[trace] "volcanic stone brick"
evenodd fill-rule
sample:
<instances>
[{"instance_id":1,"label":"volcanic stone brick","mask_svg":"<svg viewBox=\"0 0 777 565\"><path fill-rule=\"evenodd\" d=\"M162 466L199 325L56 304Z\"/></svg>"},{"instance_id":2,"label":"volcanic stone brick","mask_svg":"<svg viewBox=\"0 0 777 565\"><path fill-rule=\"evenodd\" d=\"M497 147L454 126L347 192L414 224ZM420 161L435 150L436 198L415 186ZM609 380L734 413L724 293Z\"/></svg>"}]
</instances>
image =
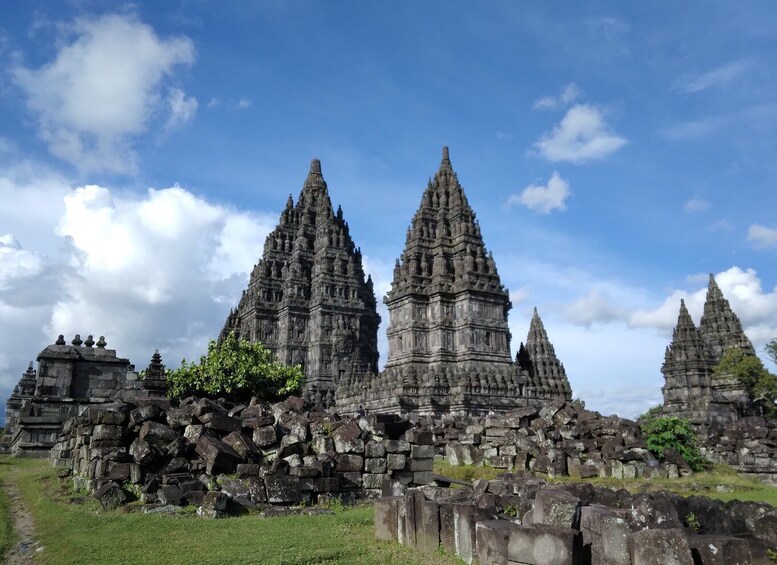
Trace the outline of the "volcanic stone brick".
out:
<instances>
[{"instance_id":1,"label":"volcanic stone brick","mask_svg":"<svg viewBox=\"0 0 777 565\"><path fill-rule=\"evenodd\" d=\"M432 471L433 467L433 459L416 459L410 458L410 464L409 469L412 471Z\"/></svg>"},{"instance_id":2,"label":"volcanic stone brick","mask_svg":"<svg viewBox=\"0 0 777 565\"><path fill-rule=\"evenodd\" d=\"M261 472L261 465L257 464L242 463L237 465L236 470L237 473L240 478L258 477Z\"/></svg>"},{"instance_id":3,"label":"volcanic stone brick","mask_svg":"<svg viewBox=\"0 0 777 565\"><path fill-rule=\"evenodd\" d=\"M423 494L418 491L410 491L398 502L399 516L398 535L400 543L411 547L416 547L417 543L417 530L420 526L422 509L422 505L425 499Z\"/></svg>"},{"instance_id":4,"label":"volcanic stone brick","mask_svg":"<svg viewBox=\"0 0 777 565\"><path fill-rule=\"evenodd\" d=\"M370 458L385 458L386 454L386 449L384 443L374 442L368 442L365 446L365 457Z\"/></svg>"},{"instance_id":5,"label":"volcanic stone brick","mask_svg":"<svg viewBox=\"0 0 777 565\"><path fill-rule=\"evenodd\" d=\"M198 424L190 424L192 425L187 425L184 431L184 437L190 445L196 445L200 437L203 433L203 426Z\"/></svg>"},{"instance_id":6,"label":"volcanic stone brick","mask_svg":"<svg viewBox=\"0 0 777 565\"><path fill-rule=\"evenodd\" d=\"M364 469L366 473L385 473L387 469L387 460L384 458L368 458L364 460Z\"/></svg>"},{"instance_id":7,"label":"volcanic stone brick","mask_svg":"<svg viewBox=\"0 0 777 565\"><path fill-rule=\"evenodd\" d=\"M121 483L130 479L130 463L114 463L109 465L108 478L115 481Z\"/></svg>"},{"instance_id":8,"label":"volcanic stone brick","mask_svg":"<svg viewBox=\"0 0 777 565\"><path fill-rule=\"evenodd\" d=\"M284 458L294 455L302 456L304 452L304 445L296 436L290 435L286 435L281 438L280 447L278 451L278 457Z\"/></svg>"},{"instance_id":9,"label":"volcanic stone brick","mask_svg":"<svg viewBox=\"0 0 777 565\"><path fill-rule=\"evenodd\" d=\"M361 472L364 467L364 460L361 456L353 454L339 454L336 459L337 463L336 464L335 470L339 472Z\"/></svg>"},{"instance_id":10,"label":"volcanic stone brick","mask_svg":"<svg viewBox=\"0 0 777 565\"><path fill-rule=\"evenodd\" d=\"M165 446L178 437L178 433L169 426L161 423L151 421L147 421L142 424L138 435L139 439L161 448Z\"/></svg>"},{"instance_id":11,"label":"volcanic stone brick","mask_svg":"<svg viewBox=\"0 0 777 565\"><path fill-rule=\"evenodd\" d=\"M201 436L198 441L195 451L207 461L207 472L212 475L217 471L230 472L234 470L237 464L243 462L242 457L233 449L230 446L219 440L208 436Z\"/></svg>"},{"instance_id":12,"label":"volcanic stone brick","mask_svg":"<svg viewBox=\"0 0 777 565\"><path fill-rule=\"evenodd\" d=\"M390 453L386 455L387 467L390 470L401 470L405 468L407 459L405 454L394 454Z\"/></svg>"},{"instance_id":13,"label":"volcanic stone brick","mask_svg":"<svg viewBox=\"0 0 777 565\"><path fill-rule=\"evenodd\" d=\"M512 562L516 562L528 565L574 565L582 560L582 546L580 532L575 530L559 528L542 524L529 527L521 527L511 533L508 543L508 559Z\"/></svg>"},{"instance_id":14,"label":"volcanic stone brick","mask_svg":"<svg viewBox=\"0 0 777 565\"><path fill-rule=\"evenodd\" d=\"M632 562L639 565L692 565L693 561L691 549L684 531L680 529L661 529L653 530L649 529L629 534L629 542Z\"/></svg>"},{"instance_id":15,"label":"volcanic stone brick","mask_svg":"<svg viewBox=\"0 0 777 565\"><path fill-rule=\"evenodd\" d=\"M207 428L215 430L228 432L240 430L242 427L242 422L240 419L231 417L226 414L219 412L211 412L199 416L199 421Z\"/></svg>"},{"instance_id":16,"label":"volcanic stone brick","mask_svg":"<svg viewBox=\"0 0 777 565\"><path fill-rule=\"evenodd\" d=\"M628 544L629 526L623 518L612 512L609 508L598 506L586 506L581 509L580 529L582 533L584 546L591 557L591 562L603 565L627 565L631 563Z\"/></svg>"},{"instance_id":17,"label":"volcanic stone brick","mask_svg":"<svg viewBox=\"0 0 777 565\"><path fill-rule=\"evenodd\" d=\"M412 482L418 485L425 485L431 483L433 480L433 473L430 471L416 471L411 473L413 477Z\"/></svg>"},{"instance_id":18,"label":"volcanic stone brick","mask_svg":"<svg viewBox=\"0 0 777 565\"><path fill-rule=\"evenodd\" d=\"M756 537L765 541L772 545L777 546L777 510L773 510L756 520L754 524L753 533Z\"/></svg>"},{"instance_id":19,"label":"volcanic stone brick","mask_svg":"<svg viewBox=\"0 0 777 565\"><path fill-rule=\"evenodd\" d=\"M399 521L399 502L405 497L384 497L376 500L374 504L375 539L379 541L398 541Z\"/></svg>"},{"instance_id":20,"label":"volcanic stone brick","mask_svg":"<svg viewBox=\"0 0 777 565\"><path fill-rule=\"evenodd\" d=\"M106 483L94 491L93 495L100 503L104 510L111 510L119 507L128 499L126 494L117 483L111 481Z\"/></svg>"},{"instance_id":21,"label":"volcanic stone brick","mask_svg":"<svg viewBox=\"0 0 777 565\"><path fill-rule=\"evenodd\" d=\"M642 494L634 497L631 506L631 522L633 527L641 529L652 528L672 529L681 528L682 525L679 519L677 509L670 499L661 495L661 493L656 493L653 495Z\"/></svg>"},{"instance_id":22,"label":"volcanic stone brick","mask_svg":"<svg viewBox=\"0 0 777 565\"><path fill-rule=\"evenodd\" d=\"M264 482L261 478L255 477L248 478L249 493L251 498L255 503L260 504L267 502L267 496Z\"/></svg>"},{"instance_id":23,"label":"volcanic stone brick","mask_svg":"<svg viewBox=\"0 0 777 565\"><path fill-rule=\"evenodd\" d=\"M551 488L545 488L537 492L534 505L533 519L535 524L544 524L564 528L578 528L579 522L581 503L580 499L564 491Z\"/></svg>"},{"instance_id":24,"label":"volcanic stone brick","mask_svg":"<svg viewBox=\"0 0 777 565\"><path fill-rule=\"evenodd\" d=\"M181 505L184 497L182 492L177 485L163 485L157 492L158 499L163 504Z\"/></svg>"},{"instance_id":25,"label":"volcanic stone brick","mask_svg":"<svg viewBox=\"0 0 777 565\"><path fill-rule=\"evenodd\" d=\"M437 551L440 544L440 510L439 506L436 502L424 500L421 505L420 526L417 522L416 535L417 548L422 551L431 553ZM416 516L417 521L419 516Z\"/></svg>"},{"instance_id":26,"label":"volcanic stone brick","mask_svg":"<svg viewBox=\"0 0 777 565\"><path fill-rule=\"evenodd\" d=\"M122 436L122 427L118 426L99 424L94 427L92 433L92 445L95 445L94 441L101 441L105 440L112 441L121 440Z\"/></svg>"},{"instance_id":27,"label":"volcanic stone brick","mask_svg":"<svg viewBox=\"0 0 777 565\"><path fill-rule=\"evenodd\" d=\"M468 564L472 563L476 556L476 549L475 526L478 521L487 520L491 520L496 517L486 510L478 508L473 504L469 502L453 504L452 520L446 524L441 523L441 529L448 527L453 527L453 539L454 551L457 556Z\"/></svg>"},{"instance_id":28,"label":"volcanic stone brick","mask_svg":"<svg viewBox=\"0 0 777 565\"><path fill-rule=\"evenodd\" d=\"M212 519L226 517L227 515L226 510L229 500L227 496L221 492L211 491L206 494L202 502L202 505L198 508L197 513L199 516Z\"/></svg>"},{"instance_id":29,"label":"volcanic stone brick","mask_svg":"<svg viewBox=\"0 0 777 565\"><path fill-rule=\"evenodd\" d=\"M277 442L277 434L275 428L272 426L266 426L255 429L253 433L253 441L258 447L263 448L269 447Z\"/></svg>"},{"instance_id":30,"label":"volcanic stone brick","mask_svg":"<svg viewBox=\"0 0 777 565\"><path fill-rule=\"evenodd\" d=\"M293 504L301 501L301 494L299 486L299 478L294 476L286 475L266 475L264 478L265 488L267 496L267 501L272 504Z\"/></svg>"},{"instance_id":31,"label":"volcanic stone brick","mask_svg":"<svg viewBox=\"0 0 777 565\"><path fill-rule=\"evenodd\" d=\"M338 477L323 477L316 480L314 484L314 491L318 493L327 492L334 492L340 489L340 481Z\"/></svg>"},{"instance_id":32,"label":"volcanic stone brick","mask_svg":"<svg viewBox=\"0 0 777 565\"><path fill-rule=\"evenodd\" d=\"M376 490L382 488L383 481L388 478L388 475L380 473L375 474L369 473L364 473L362 476L362 484L363 488Z\"/></svg>"},{"instance_id":33,"label":"volcanic stone brick","mask_svg":"<svg viewBox=\"0 0 777 565\"><path fill-rule=\"evenodd\" d=\"M187 406L188 407L172 408L168 409L166 413L166 418L169 426L175 429L184 428L193 423L193 418L191 408Z\"/></svg>"},{"instance_id":34,"label":"volcanic stone brick","mask_svg":"<svg viewBox=\"0 0 777 565\"><path fill-rule=\"evenodd\" d=\"M405 439L411 444L424 445L428 445L433 446L434 440L433 433L429 431L417 429L412 429L407 431L405 435Z\"/></svg>"},{"instance_id":35,"label":"volcanic stone brick","mask_svg":"<svg viewBox=\"0 0 777 565\"><path fill-rule=\"evenodd\" d=\"M163 411L159 406L152 404L139 407L131 411L130 414L129 427L133 428L149 420L152 420L158 418L162 415Z\"/></svg>"},{"instance_id":36,"label":"volcanic stone brick","mask_svg":"<svg viewBox=\"0 0 777 565\"><path fill-rule=\"evenodd\" d=\"M250 489L248 480L242 479L233 479L224 477L220 477L218 481L222 491L239 505L250 509L255 507L256 505L251 499Z\"/></svg>"},{"instance_id":37,"label":"volcanic stone brick","mask_svg":"<svg viewBox=\"0 0 777 565\"><path fill-rule=\"evenodd\" d=\"M198 400L193 406L193 415L199 417L210 412L218 412L225 415L228 413L227 409L219 403L203 397Z\"/></svg>"},{"instance_id":38,"label":"volcanic stone brick","mask_svg":"<svg viewBox=\"0 0 777 565\"><path fill-rule=\"evenodd\" d=\"M416 459L429 459L433 458L435 454L435 450L434 445L411 445L411 458Z\"/></svg>"},{"instance_id":39,"label":"volcanic stone brick","mask_svg":"<svg viewBox=\"0 0 777 565\"><path fill-rule=\"evenodd\" d=\"M705 565L747 565L753 562L753 556L747 540L733 537L710 535L693 535L688 537L688 541L691 548L694 563L701 563Z\"/></svg>"},{"instance_id":40,"label":"volcanic stone brick","mask_svg":"<svg viewBox=\"0 0 777 565\"><path fill-rule=\"evenodd\" d=\"M402 453L409 454L411 447L407 441L403 440L386 440L384 442L386 449L387 453Z\"/></svg>"},{"instance_id":41,"label":"volcanic stone brick","mask_svg":"<svg viewBox=\"0 0 777 565\"><path fill-rule=\"evenodd\" d=\"M261 453L255 444L247 437L238 430L227 435L222 441L231 447L246 460L257 461L261 460Z\"/></svg>"},{"instance_id":42,"label":"volcanic stone brick","mask_svg":"<svg viewBox=\"0 0 777 565\"><path fill-rule=\"evenodd\" d=\"M157 449L141 439L138 438L134 440L130 446L130 454L136 463L143 466L152 466L155 461L159 458L159 451Z\"/></svg>"},{"instance_id":43,"label":"volcanic stone brick","mask_svg":"<svg viewBox=\"0 0 777 565\"><path fill-rule=\"evenodd\" d=\"M512 522L504 520L489 520L487 521L481 521L476 523L476 544L478 561L480 565L508 565L508 544L509 538L512 532L520 527Z\"/></svg>"},{"instance_id":44,"label":"volcanic stone brick","mask_svg":"<svg viewBox=\"0 0 777 565\"><path fill-rule=\"evenodd\" d=\"M343 489L357 489L362 488L362 472L343 472L338 475L341 477L341 484Z\"/></svg>"}]
</instances>

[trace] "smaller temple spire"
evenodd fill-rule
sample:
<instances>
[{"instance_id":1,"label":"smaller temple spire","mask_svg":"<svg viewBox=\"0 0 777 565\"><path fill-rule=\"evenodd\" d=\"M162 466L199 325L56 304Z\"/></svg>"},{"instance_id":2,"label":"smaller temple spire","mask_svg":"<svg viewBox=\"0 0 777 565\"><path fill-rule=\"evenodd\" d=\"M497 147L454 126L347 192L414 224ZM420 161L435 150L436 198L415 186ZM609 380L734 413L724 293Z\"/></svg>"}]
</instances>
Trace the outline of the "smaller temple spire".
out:
<instances>
[{"instance_id":1,"label":"smaller temple spire","mask_svg":"<svg viewBox=\"0 0 777 565\"><path fill-rule=\"evenodd\" d=\"M451 172L453 171L451 162L449 156L449 150L447 146L443 146L442 153L442 158L440 168L441 171L445 170Z\"/></svg>"},{"instance_id":2,"label":"smaller temple spire","mask_svg":"<svg viewBox=\"0 0 777 565\"><path fill-rule=\"evenodd\" d=\"M321 163L319 159L313 159L311 162L309 173L303 186L303 193L310 189L315 189L317 188L326 190L327 186L322 174Z\"/></svg>"}]
</instances>

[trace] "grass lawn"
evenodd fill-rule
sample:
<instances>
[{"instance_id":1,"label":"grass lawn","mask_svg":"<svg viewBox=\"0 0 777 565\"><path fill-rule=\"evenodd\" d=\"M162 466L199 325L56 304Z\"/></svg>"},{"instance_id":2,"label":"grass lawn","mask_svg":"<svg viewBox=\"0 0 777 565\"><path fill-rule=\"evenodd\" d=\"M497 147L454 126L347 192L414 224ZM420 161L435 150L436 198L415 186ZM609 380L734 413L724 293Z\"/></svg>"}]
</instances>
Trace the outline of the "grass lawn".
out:
<instances>
[{"instance_id":1,"label":"grass lawn","mask_svg":"<svg viewBox=\"0 0 777 565\"><path fill-rule=\"evenodd\" d=\"M0 557L6 552L13 542L14 538L9 509L9 501L8 496L4 489L0 488ZM0 459L0 483L1 485L10 466L6 458Z\"/></svg>"},{"instance_id":2,"label":"grass lawn","mask_svg":"<svg viewBox=\"0 0 777 565\"><path fill-rule=\"evenodd\" d=\"M777 507L777 487L768 486L756 480L740 476L728 466L716 465L709 471L677 479L617 479L609 478L575 479L568 477L544 477L549 482L559 483L570 482L587 482L600 486L628 489L631 493L658 491L662 490L674 492L683 496L706 496L724 501L736 500L765 502ZM471 481L480 478L492 479L505 471L485 466L466 465L462 466L454 466L443 461L435 463L434 472L447 477Z\"/></svg>"},{"instance_id":3,"label":"grass lawn","mask_svg":"<svg viewBox=\"0 0 777 565\"><path fill-rule=\"evenodd\" d=\"M441 554L425 554L391 543L375 542L372 505L348 508L329 516L262 518L254 515L218 520L207 520L191 515L173 517L121 511L102 512L94 499L80 505L68 504L68 494L53 470L46 461L0 458L3 476L11 475L19 486L25 502L33 515L37 529L36 538L45 548L38 559L50 563L152 563L156 565L200 563L215 564L257 563L266 564L312 564L316 563L375 564L401 563L427 565L461 563L453 557ZM2 523L7 524L7 511L3 508Z\"/></svg>"}]
</instances>

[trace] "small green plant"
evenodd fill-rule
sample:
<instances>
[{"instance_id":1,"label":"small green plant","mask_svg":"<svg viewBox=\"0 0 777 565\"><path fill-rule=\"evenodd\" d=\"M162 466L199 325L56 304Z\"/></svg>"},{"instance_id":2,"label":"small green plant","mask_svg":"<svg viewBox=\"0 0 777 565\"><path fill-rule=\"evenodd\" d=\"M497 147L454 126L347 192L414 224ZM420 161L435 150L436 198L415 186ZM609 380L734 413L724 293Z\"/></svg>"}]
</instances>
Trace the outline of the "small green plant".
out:
<instances>
[{"instance_id":1,"label":"small green plant","mask_svg":"<svg viewBox=\"0 0 777 565\"><path fill-rule=\"evenodd\" d=\"M768 559L772 562L777 562L777 550L769 549L767 548L766 552L767 554Z\"/></svg>"},{"instance_id":2,"label":"small green plant","mask_svg":"<svg viewBox=\"0 0 777 565\"><path fill-rule=\"evenodd\" d=\"M319 507L331 510L336 513L342 512L345 508L342 497L338 496L329 496L324 499L319 501Z\"/></svg>"},{"instance_id":3,"label":"small green plant","mask_svg":"<svg viewBox=\"0 0 777 565\"><path fill-rule=\"evenodd\" d=\"M678 417L664 417L651 419L642 428L648 448L656 457L663 461L667 450L671 449L677 451L693 471L701 471L707 467L708 463L700 453L694 431L689 421Z\"/></svg>"},{"instance_id":4,"label":"small green plant","mask_svg":"<svg viewBox=\"0 0 777 565\"><path fill-rule=\"evenodd\" d=\"M518 512L517 507L513 505L508 504L503 507L502 512L505 515L511 517L516 517Z\"/></svg>"},{"instance_id":5,"label":"small green plant","mask_svg":"<svg viewBox=\"0 0 777 565\"><path fill-rule=\"evenodd\" d=\"M686 516L685 521L686 525L690 528L696 533L700 533L701 525L694 513L690 513Z\"/></svg>"},{"instance_id":6,"label":"small green plant","mask_svg":"<svg viewBox=\"0 0 777 565\"><path fill-rule=\"evenodd\" d=\"M657 418L662 416L663 405L657 405L650 408L644 413L637 418L638 423L643 426L649 422Z\"/></svg>"}]
</instances>

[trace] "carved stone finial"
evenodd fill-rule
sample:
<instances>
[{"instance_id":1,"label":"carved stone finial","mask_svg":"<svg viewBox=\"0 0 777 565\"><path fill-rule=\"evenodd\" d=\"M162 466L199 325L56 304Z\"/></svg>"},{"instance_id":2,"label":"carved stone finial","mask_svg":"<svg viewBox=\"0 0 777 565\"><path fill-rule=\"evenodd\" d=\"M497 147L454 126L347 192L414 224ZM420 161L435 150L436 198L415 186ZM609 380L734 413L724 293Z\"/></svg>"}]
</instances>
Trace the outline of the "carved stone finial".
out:
<instances>
[{"instance_id":1,"label":"carved stone finial","mask_svg":"<svg viewBox=\"0 0 777 565\"><path fill-rule=\"evenodd\" d=\"M72 345L78 347L82 346L83 342L80 337L80 334L76 334L74 338L71 342Z\"/></svg>"},{"instance_id":2,"label":"carved stone finial","mask_svg":"<svg viewBox=\"0 0 777 565\"><path fill-rule=\"evenodd\" d=\"M88 335L88 336L84 344L87 348L91 348L93 347L95 343L92 335Z\"/></svg>"},{"instance_id":3,"label":"carved stone finial","mask_svg":"<svg viewBox=\"0 0 777 565\"><path fill-rule=\"evenodd\" d=\"M66 345L66 343L63 334L59 334L59 335L55 343L55 345Z\"/></svg>"},{"instance_id":4,"label":"carved stone finial","mask_svg":"<svg viewBox=\"0 0 777 565\"><path fill-rule=\"evenodd\" d=\"M321 163L319 159L314 159L311 161L310 172L312 174L321 174Z\"/></svg>"},{"instance_id":5,"label":"carved stone finial","mask_svg":"<svg viewBox=\"0 0 777 565\"><path fill-rule=\"evenodd\" d=\"M104 336L100 336L96 344L97 346L97 348L105 348L107 344L106 340L105 340Z\"/></svg>"}]
</instances>

